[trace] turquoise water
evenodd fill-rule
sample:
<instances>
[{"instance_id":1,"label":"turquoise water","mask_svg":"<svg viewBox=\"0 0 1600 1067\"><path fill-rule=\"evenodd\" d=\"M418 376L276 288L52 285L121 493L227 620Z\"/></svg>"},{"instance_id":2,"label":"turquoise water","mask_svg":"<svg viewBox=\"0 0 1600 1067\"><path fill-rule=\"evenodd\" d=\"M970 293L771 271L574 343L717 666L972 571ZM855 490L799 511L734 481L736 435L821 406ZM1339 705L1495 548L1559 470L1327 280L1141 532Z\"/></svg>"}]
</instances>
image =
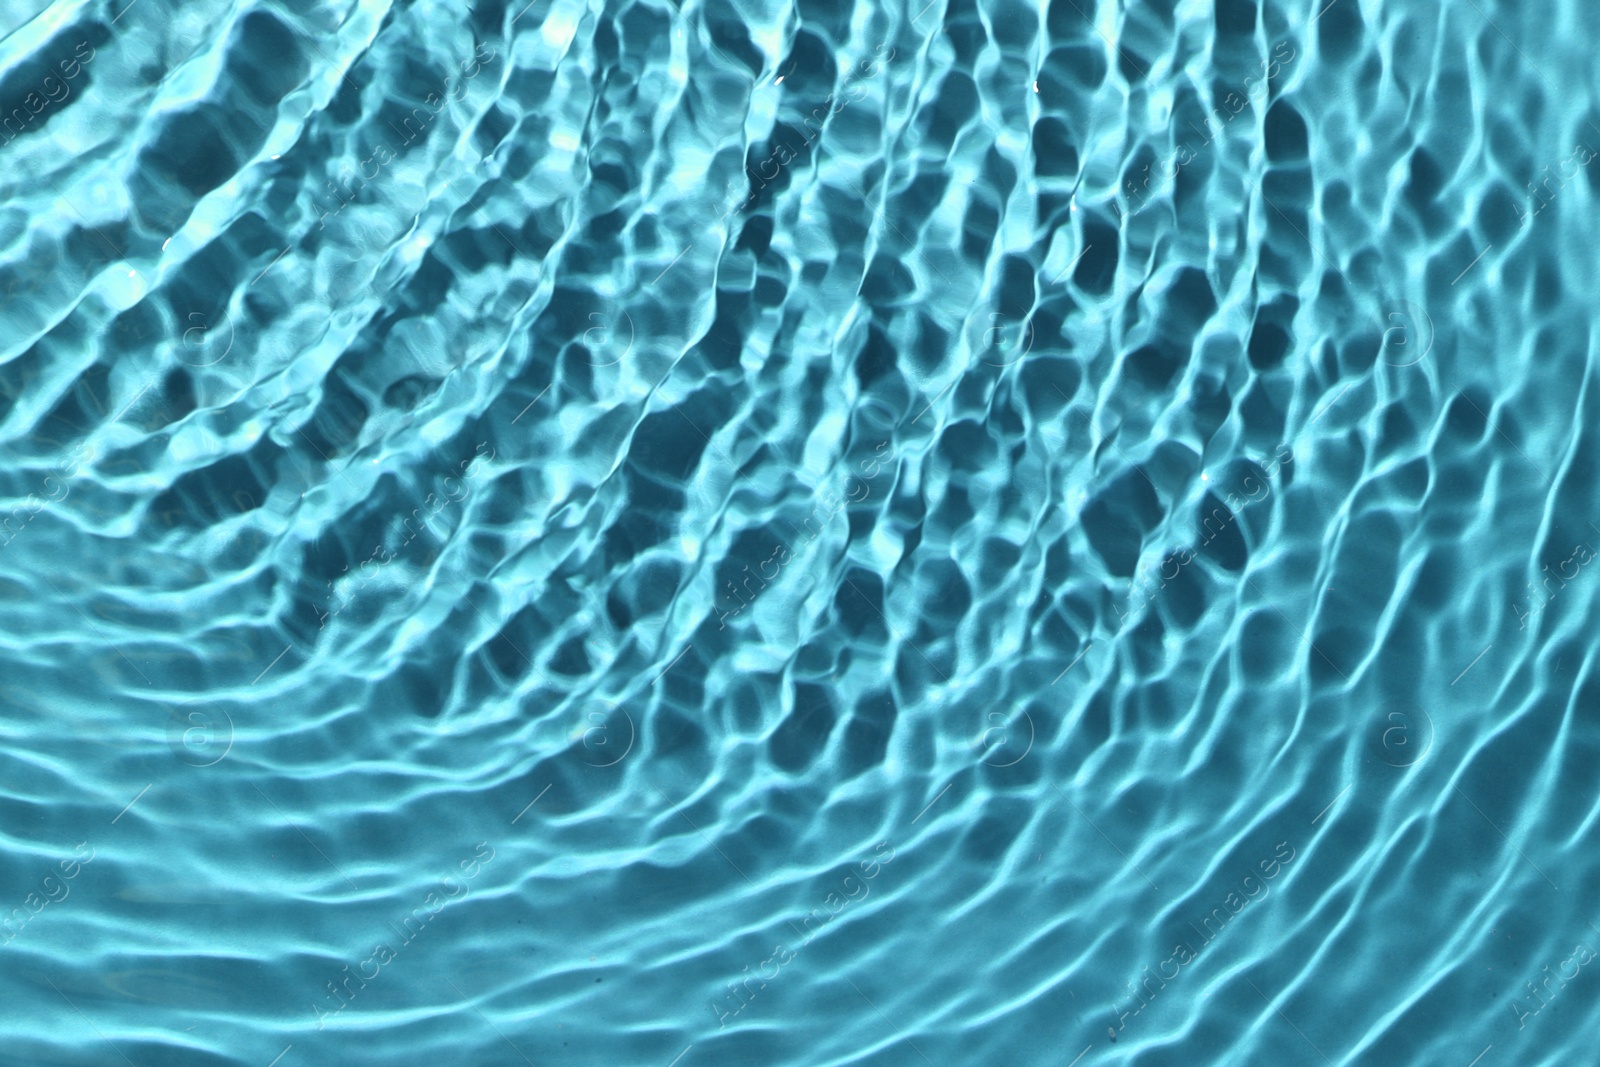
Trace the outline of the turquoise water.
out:
<instances>
[{"instance_id":1,"label":"turquoise water","mask_svg":"<svg viewBox=\"0 0 1600 1067\"><path fill-rule=\"evenodd\" d=\"M0 988L7 1006L0 1064L273 1065L1518 1065L1593 1063L1600 985L1597 674L1595 279L1600 13L1578 0L974 4L344 3L0 0L0 729Z\"/></svg>"}]
</instances>

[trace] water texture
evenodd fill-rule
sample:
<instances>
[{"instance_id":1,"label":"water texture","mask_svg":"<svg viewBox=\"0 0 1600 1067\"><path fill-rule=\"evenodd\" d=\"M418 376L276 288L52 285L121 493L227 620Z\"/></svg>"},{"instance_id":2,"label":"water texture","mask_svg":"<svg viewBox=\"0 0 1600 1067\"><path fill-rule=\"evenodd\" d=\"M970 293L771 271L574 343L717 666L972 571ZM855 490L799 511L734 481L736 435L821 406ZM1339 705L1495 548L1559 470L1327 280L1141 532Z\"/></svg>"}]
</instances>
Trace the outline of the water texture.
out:
<instances>
[{"instance_id":1,"label":"water texture","mask_svg":"<svg viewBox=\"0 0 1600 1067\"><path fill-rule=\"evenodd\" d=\"M1591 620L1600 590L1596 344L1599 11L1583 0L1369 0L771 2L0 0L0 957L4 1065L975 1065L1589 1065L1600 1020L1600 677Z\"/></svg>"}]
</instances>

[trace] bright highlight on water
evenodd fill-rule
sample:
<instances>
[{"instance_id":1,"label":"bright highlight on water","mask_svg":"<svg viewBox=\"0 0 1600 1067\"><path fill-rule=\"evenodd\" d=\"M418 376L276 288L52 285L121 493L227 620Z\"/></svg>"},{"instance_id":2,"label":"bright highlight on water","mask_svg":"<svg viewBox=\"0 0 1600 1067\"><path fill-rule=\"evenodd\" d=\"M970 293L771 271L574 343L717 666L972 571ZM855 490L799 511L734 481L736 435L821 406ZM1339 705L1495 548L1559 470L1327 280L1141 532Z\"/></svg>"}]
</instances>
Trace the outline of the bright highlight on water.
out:
<instances>
[{"instance_id":1,"label":"bright highlight on water","mask_svg":"<svg viewBox=\"0 0 1600 1067\"><path fill-rule=\"evenodd\" d=\"M43 1065L840 1067L1304 1065L1487 1067L1590 1064L1600 1002L1597 818L1600 385L1594 372L1600 14L1575 0L1073 0L830 4L0 0L0 616L2 1067Z\"/></svg>"}]
</instances>

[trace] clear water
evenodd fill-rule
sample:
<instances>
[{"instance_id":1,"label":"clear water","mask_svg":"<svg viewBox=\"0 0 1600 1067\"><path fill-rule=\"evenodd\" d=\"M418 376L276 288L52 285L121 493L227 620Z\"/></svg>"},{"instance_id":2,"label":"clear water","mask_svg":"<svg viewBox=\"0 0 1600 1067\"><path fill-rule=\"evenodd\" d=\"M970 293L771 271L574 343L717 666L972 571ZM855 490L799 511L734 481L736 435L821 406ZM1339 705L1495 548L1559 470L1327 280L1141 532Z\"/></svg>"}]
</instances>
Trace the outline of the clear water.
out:
<instances>
[{"instance_id":1,"label":"clear water","mask_svg":"<svg viewBox=\"0 0 1600 1067\"><path fill-rule=\"evenodd\" d=\"M1596 488L1596 8L1582 0L1404 0L846 4L246 3L235 0L0 1L0 503L2 1064L1058 1065L1591 1064L1600 997L1597 825Z\"/></svg>"}]
</instances>

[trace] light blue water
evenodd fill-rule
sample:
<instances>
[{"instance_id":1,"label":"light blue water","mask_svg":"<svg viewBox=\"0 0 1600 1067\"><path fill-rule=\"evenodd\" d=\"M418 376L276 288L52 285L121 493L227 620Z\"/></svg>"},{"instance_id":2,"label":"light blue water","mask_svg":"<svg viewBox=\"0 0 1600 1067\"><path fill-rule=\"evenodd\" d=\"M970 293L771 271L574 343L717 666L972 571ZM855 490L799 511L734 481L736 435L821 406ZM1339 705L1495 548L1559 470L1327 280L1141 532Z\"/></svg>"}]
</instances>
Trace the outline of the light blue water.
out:
<instances>
[{"instance_id":1,"label":"light blue water","mask_svg":"<svg viewBox=\"0 0 1600 1067\"><path fill-rule=\"evenodd\" d=\"M1582 0L1404 0L846 4L246 3L241 0L0 0L0 797L0 1064L303 1065L1561 1065L1600 1063L1600 763L1593 611L1600 583L1595 317L1599 14Z\"/></svg>"}]
</instances>

